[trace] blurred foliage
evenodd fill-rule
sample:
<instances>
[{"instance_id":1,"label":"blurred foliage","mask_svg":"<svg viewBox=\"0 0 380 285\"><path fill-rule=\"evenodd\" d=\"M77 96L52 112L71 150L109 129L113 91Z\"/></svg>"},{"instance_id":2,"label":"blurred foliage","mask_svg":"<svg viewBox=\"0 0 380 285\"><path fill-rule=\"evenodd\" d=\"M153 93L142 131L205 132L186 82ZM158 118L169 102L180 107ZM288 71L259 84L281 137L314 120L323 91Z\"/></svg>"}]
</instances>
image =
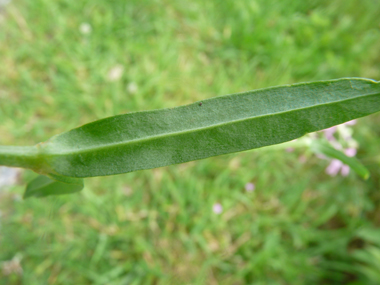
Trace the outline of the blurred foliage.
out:
<instances>
[{"instance_id":1,"label":"blurred foliage","mask_svg":"<svg viewBox=\"0 0 380 285\"><path fill-rule=\"evenodd\" d=\"M354 175L331 178L324 173L327 163L307 151L286 152L269 148L212 158L201 161L111 177L87 179L85 189L79 194L41 199L20 200L24 183L35 178L34 173L24 172L19 184L0 191L1 220L0 257L2 264L1 284L377 284L379 279L380 173L380 116L376 115L360 120L354 128L354 136L360 145L357 157L372 173L367 182ZM294 1L288 0L269 4L265 1L213 1L133 0L127 1L15 0L0 9L0 144L28 145L45 140L54 135L95 119L127 112L174 106L218 95L295 82L353 76L380 79L380 2L371 0ZM223 207L222 214L213 213L213 206L217 202ZM256 190L248 193L244 188L246 183L254 183Z\"/></svg>"}]
</instances>

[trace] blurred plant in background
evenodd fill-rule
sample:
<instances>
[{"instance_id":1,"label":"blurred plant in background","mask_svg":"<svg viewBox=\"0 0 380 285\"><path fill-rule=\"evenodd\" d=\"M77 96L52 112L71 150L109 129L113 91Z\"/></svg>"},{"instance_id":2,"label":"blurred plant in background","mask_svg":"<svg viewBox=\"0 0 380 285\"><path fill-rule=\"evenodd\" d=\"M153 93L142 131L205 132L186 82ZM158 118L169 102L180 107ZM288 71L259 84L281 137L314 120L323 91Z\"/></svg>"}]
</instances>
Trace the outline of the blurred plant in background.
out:
<instances>
[{"instance_id":1,"label":"blurred plant in background","mask_svg":"<svg viewBox=\"0 0 380 285\"><path fill-rule=\"evenodd\" d=\"M355 125L357 120L354 120L338 126L337 126L324 130L324 134L326 138L334 148L342 152L346 155L350 157L354 157L357 153L358 143L352 138L353 130L349 126ZM348 176L350 169L348 165L346 165L341 161L337 159L332 159L329 165L326 169L326 173L332 176L336 176L339 171L342 176ZM335 134L340 138L336 139Z\"/></svg>"}]
</instances>

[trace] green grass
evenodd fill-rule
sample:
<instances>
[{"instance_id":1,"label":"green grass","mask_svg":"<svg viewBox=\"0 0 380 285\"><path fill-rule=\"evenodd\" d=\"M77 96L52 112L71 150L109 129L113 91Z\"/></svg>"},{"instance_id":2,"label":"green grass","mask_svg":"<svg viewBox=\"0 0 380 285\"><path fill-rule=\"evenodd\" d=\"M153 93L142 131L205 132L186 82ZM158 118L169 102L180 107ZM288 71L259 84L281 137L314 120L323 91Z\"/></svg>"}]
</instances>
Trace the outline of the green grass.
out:
<instances>
[{"instance_id":1,"label":"green grass","mask_svg":"<svg viewBox=\"0 0 380 285\"><path fill-rule=\"evenodd\" d=\"M380 118L378 114L358 121L353 137L360 143L358 157L371 173L371 179L364 181L352 173L347 177L329 177L323 172L329 162L314 157L307 149L290 153L270 148L222 156L185 164L109 177L86 179L86 187L80 194L20 201L25 182L33 179L34 173L24 172L20 184L0 191L0 261L8 261L19 254L24 274L0 275L0 284L377 284L379 279L380 173ZM175 106L214 96L288 83L353 76L380 79L380 28L379 24L380 2L371 0L295 1L214 1L133 0L129 1L16 0L0 10L0 144L30 145L47 139L51 136L96 119L127 112ZM109 81L109 71L120 64L124 71L118 80ZM90 23L92 33L82 34L79 28L82 23ZM222 203L224 213L217 215L211 210L215 203ZM244 184L254 182L257 189L252 193L246 193ZM138 86L137 92L127 91L131 82Z\"/></svg>"}]
</instances>

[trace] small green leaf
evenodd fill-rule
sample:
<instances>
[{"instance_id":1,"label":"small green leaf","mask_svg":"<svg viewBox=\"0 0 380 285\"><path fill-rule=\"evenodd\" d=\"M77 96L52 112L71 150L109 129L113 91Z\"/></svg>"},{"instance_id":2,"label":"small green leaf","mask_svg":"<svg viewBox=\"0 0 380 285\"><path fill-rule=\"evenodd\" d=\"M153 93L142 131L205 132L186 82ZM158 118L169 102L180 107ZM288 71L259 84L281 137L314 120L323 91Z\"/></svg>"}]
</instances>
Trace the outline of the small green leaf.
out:
<instances>
[{"instance_id":1,"label":"small green leaf","mask_svg":"<svg viewBox=\"0 0 380 285\"><path fill-rule=\"evenodd\" d=\"M31 197L43 197L53 195L71 194L79 191L83 189L84 185L83 183L83 179L71 178L66 177L66 183L59 181L54 180L46 176L40 175L35 179L28 184L24 194L24 199Z\"/></svg>"},{"instance_id":2,"label":"small green leaf","mask_svg":"<svg viewBox=\"0 0 380 285\"><path fill-rule=\"evenodd\" d=\"M367 168L362 165L356 158L347 156L342 152L334 148L327 142L325 141L315 140L311 143L311 147L310 147L313 152L323 154L331 158L333 158L337 159L341 161L352 169L360 176L365 179L369 178L370 174Z\"/></svg>"}]
</instances>

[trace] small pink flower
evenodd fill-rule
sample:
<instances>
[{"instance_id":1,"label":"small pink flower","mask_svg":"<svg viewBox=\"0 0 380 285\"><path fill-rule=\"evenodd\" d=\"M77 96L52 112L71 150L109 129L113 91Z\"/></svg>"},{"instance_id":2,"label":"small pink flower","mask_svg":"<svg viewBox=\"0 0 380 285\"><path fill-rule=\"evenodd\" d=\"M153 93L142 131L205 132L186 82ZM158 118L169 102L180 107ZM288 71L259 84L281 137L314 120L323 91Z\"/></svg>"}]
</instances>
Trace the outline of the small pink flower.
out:
<instances>
[{"instance_id":1,"label":"small pink flower","mask_svg":"<svg viewBox=\"0 0 380 285\"><path fill-rule=\"evenodd\" d=\"M221 204L219 203L215 203L213 206L213 212L216 214L221 214L223 212L223 208Z\"/></svg>"},{"instance_id":2,"label":"small pink flower","mask_svg":"<svg viewBox=\"0 0 380 285\"><path fill-rule=\"evenodd\" d=\"M348 157L354 157L356 155L357 151L355 148L348 148L344 151L345 153Z\"/></svg>"},{"instance_id":3,"label":"small pink flower","mask_svg":"<svg viewBox=\"0 0 380 285\"><path fill-rule=\"evenodd\" d=\"M316 156L320 159L327 159L327 156L323 155L325 154L317 153Z\"/></svg>"},{"instance_id":4,"label":"small pink flower","mask_svg":"<svg viewBox=\"0 0 380 285\"><path fill-rule=\"evenodd\" d=\"M341 168L343 164L340 160L336 159L333 159L329 165L326 169L326 173L331 176L336 176Z\"/></svg>"},{"instance_id":5,"label":"small pink flower","mask_svg":"<svg viewBox=\"0 0 380 285\"><path fill-rule=\"evenodd\" d=\"M348 175L350 171L350 167L348 165L342 164L344 163L337 159L333 159L325 171L328 175L332 176L336 176L339 172L340 171L342 176L346 176Z\"/></svg>"},{"instance_id":6,"label":"small pink flower","mask_svg":"<svg viewBox=\"0 0 380 285\"><path fill-rule=\"evenodd\" d=\"M353 120L349 121L343 124L347 125L352 126L356 124L357 122L357 120Z\"/></svg>"},{"instance_id":7,"label":"small pink flower","mask_svg":"<svg viewBox=\"0 0 380 285\"><path fill-rule=\"evenodd\" d=\"M284 150L287 152L293 152L294 150L294 148L293 147L289 147Z\"/></svg>"},{"instance_id":8,"label":"small pink flower","mask_svg":"<svg viewBox=\"0 0 380 285\"><path fill-rule=\"evenodd\" d=\"M252 183L247 183L245 186L245 190L248 192L253 192L255 189L255 185Z\"/></svg>"},{"instance_id":9,"label":"small pink flower","mask_svg":"<svg viewBox=\"0 0 380 285\"><path fill-rule=\"evenodd\" d=\"M348 176L349 172L350 172L350 168L349 166L344 164L343 166L342 164L341 171L341 175L345 177Z\"/></svg>"},{"instance_id":10,"label":"small pink flower","mask_svg":"<svg viewBox=\"0 0 380 285\"><path fill-rule=\"evenodd\" d=\"M335 139L334 135L337 129L337 127L335 126L332 127L324 130L323 131L327 140L331 141L335 140Z\"/></svg>"}]
</instances>

